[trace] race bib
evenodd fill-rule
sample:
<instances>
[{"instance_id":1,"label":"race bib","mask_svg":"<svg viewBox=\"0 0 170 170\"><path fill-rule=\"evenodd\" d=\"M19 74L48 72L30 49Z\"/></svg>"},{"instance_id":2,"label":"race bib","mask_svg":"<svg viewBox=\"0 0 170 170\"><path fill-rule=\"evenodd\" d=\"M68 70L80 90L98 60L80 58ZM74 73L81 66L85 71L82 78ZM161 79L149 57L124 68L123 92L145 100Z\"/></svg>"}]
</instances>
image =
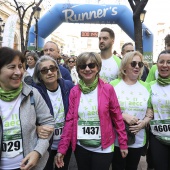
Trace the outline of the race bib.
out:
<instances>
[{"instance_id":1,"label":"race bib","mask_svg":"<svg viewBox=\"0 0 170 170\"><path fill-rule=\"evenodd\" d=\"M168 120L151 120L150 123L151 130L154 135L161 136L165 136L170 137L170 120L166 119Z\"/></svg>"},{"instance_id":2,"label":"race bib","mask_svg":"<svg viewBox=\"0 0 170 170\"><path fill-rule=\"evenodd\" d=\"M78 123L78 133L77 138L80 139L101 139L100 123L99 121L83 121L79 120Z\"/></svg>"},{"instance_id":3,"label":"race bib","mask_svg":"<svg viewBox=\"0 0 170 170\"><path fill-rule=\"evenodd\" d=\"M3 139L2 148L2 157L9 158L15 157L16 156L23 152L22 142L21 135L22 134L17 134L13 135L4 135Z\"/></svg>"},{"instance_id":4,"label":"race bib","mask_svg":"<svg viewBox=\"0 0 170 170\"><path fill-rule=\"evenodd\" d=\"M55 130L54 131L54 135L53 139L56 140L57 140L61 139L61 135L63 130L64 124L64 122L60 122L62 123L56 123Z\"/></svg>"}]
</instances>

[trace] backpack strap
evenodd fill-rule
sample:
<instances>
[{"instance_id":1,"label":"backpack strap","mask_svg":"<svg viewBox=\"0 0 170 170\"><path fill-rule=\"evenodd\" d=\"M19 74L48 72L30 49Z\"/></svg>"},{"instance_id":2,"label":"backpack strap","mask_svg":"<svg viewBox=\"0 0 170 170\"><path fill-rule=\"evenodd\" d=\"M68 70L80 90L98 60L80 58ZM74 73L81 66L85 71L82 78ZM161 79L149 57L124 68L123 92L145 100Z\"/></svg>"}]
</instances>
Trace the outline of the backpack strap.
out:
<instances>
[{"instance_id":1,"label":"backpack strap","mask_svg":"<svg viewBox=\"0 0 170 170\"><path fill-rule=\"evenodd\" d=\"M32 84L33 80L31 76L29 76L31 75L27 76L24 78L24 82L31 88L33 88ZM35 100L34 99L33 90L31 90L30 95L30 101L31 105L34 105L35 107Z\"/></svg>"}]
</instances>

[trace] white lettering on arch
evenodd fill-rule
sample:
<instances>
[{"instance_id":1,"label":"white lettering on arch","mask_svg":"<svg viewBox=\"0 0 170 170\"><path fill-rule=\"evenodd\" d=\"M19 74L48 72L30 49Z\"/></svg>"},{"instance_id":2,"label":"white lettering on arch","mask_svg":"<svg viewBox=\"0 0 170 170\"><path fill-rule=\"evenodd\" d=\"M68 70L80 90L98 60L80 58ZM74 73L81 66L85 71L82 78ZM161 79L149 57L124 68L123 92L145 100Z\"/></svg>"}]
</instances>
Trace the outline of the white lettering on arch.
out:
<instances>
[{"instance_id":1,"label":"white lettering on arch","mask_svg":"<svg viewBox=\"0 0 170 170\"><path fill-rule=\"evenodd\" d=\"M63 14L64 12L65 17L65 21L68 22L75 22L87 20L91 20L92 18L96 18L94 19L99 18L106 17L107 11L110 10L111 10L112 14L111 12L111 15L117 15L117 7L112 7L114 8L109 7L111 8L98 9L97 11L92 11L86 12L79 14L75 14L73 10L71 9L67 9L62 11Z\"/></svg>"}]
</instances>

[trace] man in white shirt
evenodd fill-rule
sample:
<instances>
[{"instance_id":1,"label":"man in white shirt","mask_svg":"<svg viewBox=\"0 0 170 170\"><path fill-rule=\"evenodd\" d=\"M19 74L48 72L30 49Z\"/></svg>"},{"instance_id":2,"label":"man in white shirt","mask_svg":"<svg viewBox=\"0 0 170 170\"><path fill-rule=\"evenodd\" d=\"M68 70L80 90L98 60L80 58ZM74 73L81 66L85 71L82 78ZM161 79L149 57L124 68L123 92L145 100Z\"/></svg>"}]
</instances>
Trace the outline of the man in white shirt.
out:
<instances>
[{"instance_id":1,"label":"man in white shirt","mask_svg":"<svg viewBox=\"0 0 170 170\"><path fill-rule=\"evenodd\" d=\"M109 83L110 81L115 79L117 78L120 65L121 61L120 58L114 55L113 56L112 48L114 43L115 37L115 35L112 29L105 27L106 28L102 28L99 35L99 48L101 51L102 65L102 67L100 73L100 77Z\"/></svg>"}]
</instances>

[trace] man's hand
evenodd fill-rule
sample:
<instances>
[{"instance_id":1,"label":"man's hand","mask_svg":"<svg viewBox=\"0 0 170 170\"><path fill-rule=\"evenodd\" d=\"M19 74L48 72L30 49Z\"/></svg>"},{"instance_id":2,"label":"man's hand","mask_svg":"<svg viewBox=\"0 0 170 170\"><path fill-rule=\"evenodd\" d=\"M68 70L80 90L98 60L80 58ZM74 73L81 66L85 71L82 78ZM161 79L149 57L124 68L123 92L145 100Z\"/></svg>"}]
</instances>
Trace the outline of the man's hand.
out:
<instances>
[{"instance_id":1,"label":"man's hand","mask_svg":"<svg viewBox=\"0 0 170 170\"><path fill-rule=\"evenodd\" d=\"M23 170L29 170L35 166L36 166L37 163L40 157L40 155L37 151L34 151L30 152L21 162L21 164L20 169Z\"/></svg>"},{"instance_id":2,"label":"man's hand","mask_svg":"<svg viewBox=\"0 0 170 170\"><path fill-rule=\"evenodd\" d=\"M50 138L48 137L52 134L50 133L53 133L54 129L52 126L48 125L44 125L42 126L37 126L37 133L39 138L45 139Z\"/></svg>"}]
</instances>

